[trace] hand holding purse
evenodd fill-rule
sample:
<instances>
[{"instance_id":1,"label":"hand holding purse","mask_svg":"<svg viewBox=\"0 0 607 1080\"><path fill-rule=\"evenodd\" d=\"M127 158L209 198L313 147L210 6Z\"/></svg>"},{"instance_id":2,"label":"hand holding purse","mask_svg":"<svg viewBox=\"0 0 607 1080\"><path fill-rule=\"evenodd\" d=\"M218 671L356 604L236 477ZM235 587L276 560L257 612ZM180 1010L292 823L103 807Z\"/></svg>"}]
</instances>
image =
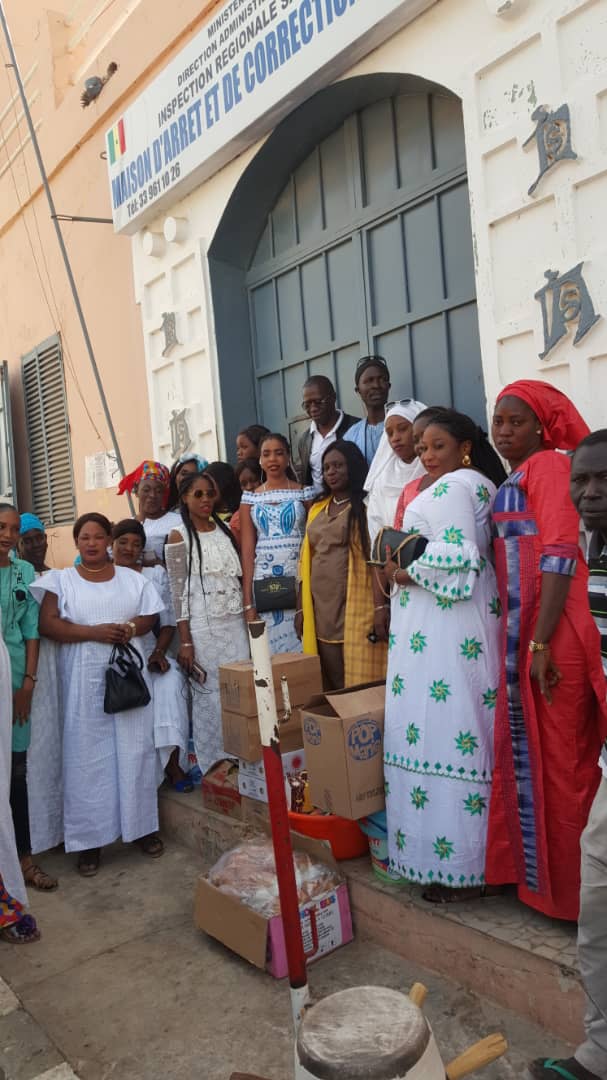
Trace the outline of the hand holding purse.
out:
<instances>
[{"instance_id":1,"label":"hand holding purse","mask_svg":"<svg viewBox=\"0 0 607 1080\"><path fill-rule=\"evenodd\" d=\"M389 526L383 526L374 540L370 565L381 567L387 562L387 548L390 547L390 556L393 561L398 564L399 569L406 570L408 566L422 555L428 544L428 540L419 533L405 533Z\"/></svg>"},{"instance_id":2,"label":"hand holding purse","mask_svg":"<svg viewBox=\"0 0 607 1080\"><path fill-rule=\"evenodd\" d=\"M129 644L117 644L113 646L108 667L105 674L104 713L114 714L148 705L151 700L149 689L143 675L143 660L137 648Z\"/></svg>"}]
</instances>

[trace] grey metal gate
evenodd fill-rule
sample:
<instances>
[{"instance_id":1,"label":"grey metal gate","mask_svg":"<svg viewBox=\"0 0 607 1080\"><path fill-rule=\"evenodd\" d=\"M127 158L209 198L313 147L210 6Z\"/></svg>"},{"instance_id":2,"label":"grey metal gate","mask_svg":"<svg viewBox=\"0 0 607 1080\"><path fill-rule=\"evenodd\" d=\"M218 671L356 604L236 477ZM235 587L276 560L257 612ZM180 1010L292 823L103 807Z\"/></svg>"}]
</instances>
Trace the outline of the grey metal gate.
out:
<instances>
[{"instance_id":1,"label":"grey metal gate","mask_svg":"<svg viewBox=\"0 0 607 1080\"><path fill-rule=\"evenodd\" d=\"M300 414L301 387L308 374L327 373L337 386L340 405L358 415L361 406L354 392L353 370L360 355L379 351L390 363L393 397L414 396L428 403L454 404L482 421L485 417L463 131L460 102L447 94L414 93L387 98L349 116L345 123L320 143L291 176L270 213L247 275L259 417L271 428L286 431L291 420Z\"/></svg>"}]
</instances>

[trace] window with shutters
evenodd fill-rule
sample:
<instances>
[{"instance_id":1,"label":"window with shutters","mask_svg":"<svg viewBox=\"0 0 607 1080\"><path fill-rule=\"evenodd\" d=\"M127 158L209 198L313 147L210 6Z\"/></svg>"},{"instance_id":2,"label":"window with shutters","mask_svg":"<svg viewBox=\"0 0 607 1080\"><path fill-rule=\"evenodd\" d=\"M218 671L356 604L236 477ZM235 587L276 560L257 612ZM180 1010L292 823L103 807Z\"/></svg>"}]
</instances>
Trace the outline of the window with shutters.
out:
<instances>
[{"instance_id":1,"label":"window with shutters","mask_svg":"<svg viewBox=\"0 0 607 1080\"><path fill-rule=\"evenodd\" d=\"M22 358L23 390L28 439L32 497L32 509L47 526L71 523L75 516L75 501L71 450L61 342L59 336L53 336Z\"/></svg>"}]
</instances>

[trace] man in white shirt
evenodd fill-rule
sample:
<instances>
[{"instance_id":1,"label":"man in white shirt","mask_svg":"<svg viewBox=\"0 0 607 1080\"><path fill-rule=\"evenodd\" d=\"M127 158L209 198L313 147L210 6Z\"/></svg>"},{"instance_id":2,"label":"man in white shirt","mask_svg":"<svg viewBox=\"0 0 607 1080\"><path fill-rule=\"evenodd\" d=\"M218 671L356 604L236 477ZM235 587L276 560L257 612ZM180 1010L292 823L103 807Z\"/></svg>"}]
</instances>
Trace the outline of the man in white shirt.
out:
<instances>
[{"instance_id":1,"label":"man in white shirt","mask_svg":"<svg viewBox=\"0 0 607 1080\"><path fill-rule=\"evenodd\" d=\"M311 420L310 428L304 433L299 442L300 474L303 485L312 485L319 491L323 490L322 473L322 457L326 449L338 439L343 437L346 431L356 422L356 418L345 413L336 407L336 393L332 383L325 375L311 376L304 384L303 390L302 409L307 413Z\"/></svg>"}]
</instances>

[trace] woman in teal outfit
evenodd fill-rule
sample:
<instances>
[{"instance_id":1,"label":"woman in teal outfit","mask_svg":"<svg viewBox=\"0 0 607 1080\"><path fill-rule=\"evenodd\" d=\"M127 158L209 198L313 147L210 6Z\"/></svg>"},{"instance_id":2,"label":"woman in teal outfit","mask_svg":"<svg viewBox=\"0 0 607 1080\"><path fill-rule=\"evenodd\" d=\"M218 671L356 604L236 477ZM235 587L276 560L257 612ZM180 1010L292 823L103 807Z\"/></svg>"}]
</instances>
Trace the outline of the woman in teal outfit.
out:
<instances>
[{"instance_id":1,"label":"woman in teal outfit","mask_svg":"<svg viewBox=\"0 0 607 1080\"><path fill-rule=\"evenodd\" d=\"M15 507L7 503L0 503L0 606L4 639L10 658L13 694L13 725L10 800L18 852L26 884L41 890L49 890L57 887L57 882L32 862L27 791L27 751L30 739L30 716L32 696L35 689L39 650L38 619L38 606L28 587L35 579L33 565L20 559L10 557L19 537L20 517Z\"/></svg>"}]
</instances>

